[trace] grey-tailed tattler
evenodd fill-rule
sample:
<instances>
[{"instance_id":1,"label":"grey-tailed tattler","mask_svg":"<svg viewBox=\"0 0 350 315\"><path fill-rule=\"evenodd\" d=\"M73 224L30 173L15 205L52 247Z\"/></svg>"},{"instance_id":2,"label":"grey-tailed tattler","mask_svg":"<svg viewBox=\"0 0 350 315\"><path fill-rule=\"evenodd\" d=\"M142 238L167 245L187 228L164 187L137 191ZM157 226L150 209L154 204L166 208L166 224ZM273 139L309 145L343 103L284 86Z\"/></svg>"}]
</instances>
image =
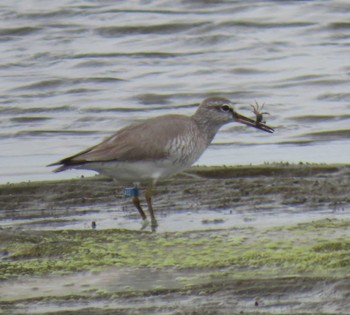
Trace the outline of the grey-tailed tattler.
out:
<instances>
[{"instance_id":1,"label":"grey-tailed tattler","mask_svg":"<svg viewBox=\"0 0 350 315\"><path fill-rule=\"evenodd\" d=\"M152 202L153 187L158 180L180 172L189 167L198 160L209 145L220 128L224 125L231 122L237 122L271 133L275 130L259 120L254 120L239 114L234 108L232 102L222 97L208 97L202 101L200 105L192 116L172 114L152 118L124 127L100 143L74 155L63 159L48 166L60 165L54 172L59 172L69 169L82 169L93 170L101 174L111 177L121 183L146 184L145 196L153 228L158 225L154 213ZM141 206L137 193L133 193L133 202L143 220L146 220L146 215Z\"/></svg>"}]
</instances>

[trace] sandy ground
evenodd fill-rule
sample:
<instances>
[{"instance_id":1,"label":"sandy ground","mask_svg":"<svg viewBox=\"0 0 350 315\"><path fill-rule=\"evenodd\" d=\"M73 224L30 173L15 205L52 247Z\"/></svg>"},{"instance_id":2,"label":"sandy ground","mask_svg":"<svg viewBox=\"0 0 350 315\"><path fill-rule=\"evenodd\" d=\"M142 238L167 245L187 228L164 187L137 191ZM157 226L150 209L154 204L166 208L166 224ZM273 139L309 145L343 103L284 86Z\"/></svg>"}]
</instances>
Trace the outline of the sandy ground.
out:
<instances>
[{"instance_id":1,"label":"sandy ground","mask_svg":"<svg viewBox=\"0 0 350 315\"><path fill-rule=\"evenodd\" d=\"M236 167L198 167L159 184L155 189L154 204L159 225L154 233L149 225L145 228L129 199L123 196L123 188L108 179L97 177L66 181L38 182L2 185L0 191L0 314L350 314L350 167L343 165L296 165L279 164L271 165ZM96 222L96 230L91 228L92 221Z\"/></svg>"}]
</instances>

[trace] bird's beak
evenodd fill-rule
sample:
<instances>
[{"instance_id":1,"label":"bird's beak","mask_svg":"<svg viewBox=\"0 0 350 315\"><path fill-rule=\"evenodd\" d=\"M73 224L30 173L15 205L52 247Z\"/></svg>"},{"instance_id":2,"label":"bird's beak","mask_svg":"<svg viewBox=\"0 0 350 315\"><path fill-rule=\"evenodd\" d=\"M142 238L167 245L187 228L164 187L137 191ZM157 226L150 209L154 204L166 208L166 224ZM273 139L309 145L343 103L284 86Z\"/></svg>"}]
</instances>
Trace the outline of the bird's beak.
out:
<instances>
[{"instance_id":1,"label":"bird's beak","mask_svg":"<svg viewBox=\"0 0 350 315\"><path fill-rule=\"evenodd\" d=\"M274 132L274 129L261 122L258 122L254 120L239 114L237 112L233 112L233 116L234 120L240 123L262 130L267 132L272 133Z\"/></svg>"}]
</instances>

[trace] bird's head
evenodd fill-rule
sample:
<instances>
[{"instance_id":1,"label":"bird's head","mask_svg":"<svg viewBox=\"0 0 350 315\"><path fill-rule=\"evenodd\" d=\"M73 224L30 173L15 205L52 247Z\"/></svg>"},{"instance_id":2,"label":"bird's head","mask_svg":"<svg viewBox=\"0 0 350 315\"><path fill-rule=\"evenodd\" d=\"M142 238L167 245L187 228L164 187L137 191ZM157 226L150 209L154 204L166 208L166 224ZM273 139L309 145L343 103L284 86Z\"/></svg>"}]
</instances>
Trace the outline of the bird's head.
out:
<instances>
[{"instance_id":1,"label":"bird's head","mask_svg":"<svg viewBox=\"0 0 350 315\"><path fill-rule=\"evenodd\" d=\"M231 101L225 98L221 97L208 97L202 101L194 116L198 120L202 120L203 122L212 124L220 127L225 124L235 121L264 131L266 132L273 133L274 129L261 122L252 119L244 116L240 114L235 110Z\"/></svg>"}]
</instances>

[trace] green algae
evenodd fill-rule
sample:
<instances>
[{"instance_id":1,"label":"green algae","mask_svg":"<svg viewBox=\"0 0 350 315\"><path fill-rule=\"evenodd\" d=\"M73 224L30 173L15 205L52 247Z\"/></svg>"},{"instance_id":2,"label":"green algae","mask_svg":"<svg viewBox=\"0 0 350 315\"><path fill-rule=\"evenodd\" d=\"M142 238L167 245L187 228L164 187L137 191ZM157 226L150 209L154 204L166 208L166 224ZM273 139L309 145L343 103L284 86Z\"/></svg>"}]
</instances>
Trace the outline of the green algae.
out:
<instances>
[{"instance_id":1,"label":"green algae","mask_svg":"<svg viewBox=\"0 0 350 315\"><path fill-rule=\"evenodd\" d=\"M292 226L288 227L288 230L298 230L307 231L305 230L314 231L318 231L326 229L330 229L349 228L350 226L350 221L346 220L342 220L332 219L327 218L327 219L313 221L300 223L294 226Z\"/></svg>"},{"instance_id":2,"label":"green algae","mask_svg":"<svg viewBox=\"0 0 350 315\"><path fill-rule=\"evenodd\" d=\"M13 238L3 236L0 251L8 253L7 257L0 262L0 274L2 279L17 277L23 275L43 275L49 273L68 273L87 270L100 270L111 266L163 268L173 267L181 269L199 269L234 268L236 273L250 269L252 273L261 274L272 272L279 274L309 273L338 274L345 273L350 267L350 237L345 228L343 236L332 239L315 237L315 228L319 236L320 228L327 232L335 228L350 226L348 221L335 220L329 221L320 220L290 227L280 228L280 232L288 233L288 237L283 238L279 237L275 230L257 231L250 229L234 230L199 231L195 232L153 233L142 231L118 230L83 230L43 231L31 233L30 238L26 233L16 232ZM309 241L300 242L298 233L301 228L305 232L305 238Z\"/></svg>"},{"instance_id":3,"label":"green algae","mask_svg":"<svg viewBox=\"0 0 350 315\"><path fill-rule=\"evenodd\" d=\"M216 210L222 208L243 213L245 224L234 227L226 223L228 216L220 214L204 217L199 231L151 233L144 231L117 230L74 230L68 230L69 225L53 225L63 215L70 220L72 214L90 212L101 213L101 205L106 207L108 212L125 203L119 189L109 180L99 177L52 182L36 182L0 186L0 206L4 211L4 217L13 219L13 223L0 228L0 286L3 294L0 305L8 313L14 309L21 310L28 306L34 309L41 304L50 306L53 310L58 308L81 307L75 314L86 314L89 305L91 313L104 315L106 310L93 307L94 302L117 300L131 308L131 312L159 314L172 295L174 314L182 298L193 299L194 303L188 312L180 310L178 314L214 314L223 301L230 303L236 300L246 307L242 314L272 313L269 308L272 302L288 314L291 304L301 307L299 297L309 296L312 304L303 308L311 314L320 299L319 294L324 291L322 302L338 306L344 304L349 296L350 242L348 207L350 203L349 194L349 167L344 165L327 165L278 163L256 166L239 166L219 168L194 168L189 171L199 176L189 178L181 174L156 187L155 200L158 213L180 213L196 210ZM272 224L260 220L266 212L286 214L290 218L296 213L299 219L285 219ZM133 297L151 297L154 308L146 313L143 302L139 309ZM138 213L118 211L119 219L131 220L129 216ZM261 308L254 306L254 297L261 297L266 306ZM110 314L125 311L116 303ZM309 220L328 216L348 219ZM32 229L61 228L66 230L36 231ZM48 291L46 284L48 278L52 283ZM308 215L323 210L320 216ZM197 308L200 297L204 307ZM22 218L34 221L22 224ZM209 305L214 305L210 311L206 311ZM71 313L64 311L56 314Z\"/></svg>"}]
</instances>

